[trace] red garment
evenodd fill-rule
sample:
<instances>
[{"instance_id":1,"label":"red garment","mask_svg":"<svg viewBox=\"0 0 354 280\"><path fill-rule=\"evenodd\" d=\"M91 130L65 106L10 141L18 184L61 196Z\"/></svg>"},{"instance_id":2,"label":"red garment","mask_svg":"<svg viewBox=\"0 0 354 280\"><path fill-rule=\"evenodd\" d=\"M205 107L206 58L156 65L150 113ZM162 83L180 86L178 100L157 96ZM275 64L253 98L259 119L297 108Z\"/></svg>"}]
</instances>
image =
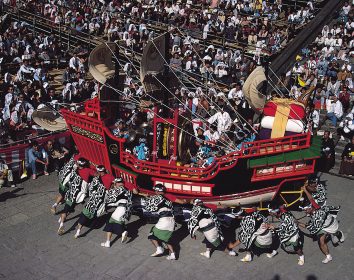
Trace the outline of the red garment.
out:
<instances>
[{"instance_id":1,"label":"red garment","mask_svg":"<svg viewBox=\"0 0 354 280\"><path fill-rule=\"evenodd\" d=\"M87 168L79 169L78 172L80 176L84 181L88 183L90 181L90 177L94 177L96 172L93 169L86 167Z\"/></svg>"},{"instance_id":2,"label":"red garment","mask_svg":"<svg viewBox=\"0 0 354 280\"><path fill-rule=\"evenodd\" d=\"M101 175L101 179L103 184L107 190L111 188L112 183L115 178L110 174L106 174L102 176Z\"/></svg>"},{"instance_id":3,"label":"red garment","mask_svg":"<svg viewBox=\"0 0 354 280\"><path fill-rule=\"evenodd\" d=\"M172 202L175 202L178 198L174 195L169 193L166 193L165 195L164 193L164 197Z\"/></svg>"},{"instance_id":4,"label":"red garment","mask_svg":"<svg viewBox=\"0 0 354 280\"><path fill-rule=\"evenodd\" d=\"M322 208L314 201L316 200L312 199L310 201L311 204L316 210Z\"/></svg>"}]
</instances>

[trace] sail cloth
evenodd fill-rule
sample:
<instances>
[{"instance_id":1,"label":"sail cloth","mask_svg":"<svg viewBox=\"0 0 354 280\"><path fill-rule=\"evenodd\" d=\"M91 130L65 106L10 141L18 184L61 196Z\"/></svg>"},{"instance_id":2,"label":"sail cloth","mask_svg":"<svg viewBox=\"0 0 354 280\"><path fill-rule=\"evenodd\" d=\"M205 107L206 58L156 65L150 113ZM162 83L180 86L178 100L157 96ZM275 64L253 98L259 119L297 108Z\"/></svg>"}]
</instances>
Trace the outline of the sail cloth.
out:
<instances>
[{"instance_id":1,"label":"sail cloth","mask_svg":"<svg viewBox=\"0 0 354 280\"><path fill-rule=\"evenodd\" d=\"M141 60L140 75L140 79L143 84L145 92L149 94L154 93L157 91L161 91L162 87L161 83L155 78L156 75L158 79L161 79L165 68L165 60L167 61L165 56L166 50L166 32L150 41L146 45L143 50L143 54Z\"/></svg>"},{"instance_id":2,"label":"sail cloth","mask_svg":"<svg viewBox=\"0 0 354 280\"><path fill-rule=\"evenodd\" d=\"M113 62L113 55L116 51L116 43L105 43L100 45L99 45L92 50L89 56L88 63L89 67L89 71L95 80L96 80L102 84L105 84L108 79L114 77L115 73L115 66Z\"/></svg>"},{"instance_id":3,"label":"sail cloth","mask_svg":"<svg viewBox=\"0 0 354 280\"><path fill-rule=\"evenodd\" d=\"M258 113L261 113L265 104L266 100L266 96L261 93L260 91L263 86L263 83L267 81L266 74L265 76L264 68L261 66L257 66L252 72L246 80L243 86L243 91L246 99L251 108Z\"/></svg>"}]
</instances>

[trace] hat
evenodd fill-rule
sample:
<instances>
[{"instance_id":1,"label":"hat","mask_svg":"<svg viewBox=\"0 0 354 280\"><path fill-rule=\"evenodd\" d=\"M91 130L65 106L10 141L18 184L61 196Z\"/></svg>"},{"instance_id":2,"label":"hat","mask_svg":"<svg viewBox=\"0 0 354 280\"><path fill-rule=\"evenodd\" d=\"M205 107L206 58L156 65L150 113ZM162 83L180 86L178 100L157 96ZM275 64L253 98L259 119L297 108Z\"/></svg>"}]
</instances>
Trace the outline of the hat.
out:
<instances>
[{"instance_id":1,"label":"hat","mask_svg":"<svg viewBox=\"0 0 354 280\"><path fill-rule=\"evenodd\" d=\"M310 175L308 178L308 183L312 184L313 183L318 183L318 177L315 175Z\"/></svg>"},{"instance_id":2,"label":"hat","mask_svg":"<svg viewBox=\"0 0 354 280\"><path fill-rule=\"evenodd\" d=\"M267 205L268 211L269 213L273 213L274 214L279 212L280 210L277 203L273 201L271 201L268 205L268 207Z\"/></svg>"},{"instance_id":3,"label":"hat","mask_svg":"<svg viewBox=\"0 0 354 280\"><path fill-rule=\"evenodd\" d=\"M86 159L81 157L81 158L78 159L77 162L80 167L84 167L88 162Z\"/></svg>"},{"instance_id":4,"label":"hat","mask_svg":"<svg viewBox=\"0 0 354 280\"><path fill-rule=\"evenodd\" d=\"M153 190L160 192L166 192L166 188L163 184L159 183L157 184L153 187Z\"/></svg>"},{"instance_id":5,"label":"hat","mask_svg":"<svg viewBox=\"0 0 354 280\"><path fill-rule=\"evenodd\" d=\"M123 123L125 122L121 119L118 119L115 123L116 126L122 123Z\"/></svg>"},{"instance_id":6,"label":"hat","mask_svg":"<svg viewBox=\"0 0 354 280\"><path fill-rule=\"evenodd\" d=\"M123 183L124 181L122 177L118 177L114 179L113 182L116 183Z\"/></svg>"},{"instance_id":7,"label":"hat","mask_svg":"<svg viewBox=\"0 0 354 280\"><path fill-rule=\"evenodd\" d=\"M102 165L98 165L96 168L97 171L100 172L105 172L106 170L104 166Z\"/></svg>"},{"instance_id":8,"label":"hat","mask_svg":"<svg viewBox=\"0 0 354 280\"><path fill-rule=\"evenodd\" d=\"M244 212L244 210L239 206L236 207L231 209L231 213L235 215L236 216L241 216Z\"/></svg>"},{"instance_id":9,"label":"hat","mask_svg":"<svg viewBox=\"0 0 354 280\"><path fill-rule=\"evenodd\" d=\"M197 198L196 197L193 201L193 205L195 205L195 206L203 203L203 201L201 199Z\"/></svg>"}]
</instances>

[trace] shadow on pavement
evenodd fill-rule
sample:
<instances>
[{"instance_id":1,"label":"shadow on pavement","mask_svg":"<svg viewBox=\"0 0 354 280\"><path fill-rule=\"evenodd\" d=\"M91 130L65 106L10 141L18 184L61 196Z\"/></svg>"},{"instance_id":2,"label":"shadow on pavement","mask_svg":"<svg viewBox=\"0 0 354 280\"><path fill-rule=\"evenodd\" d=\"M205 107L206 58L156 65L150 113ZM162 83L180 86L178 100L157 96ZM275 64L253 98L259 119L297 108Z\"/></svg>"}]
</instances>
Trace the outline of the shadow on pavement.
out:
<instances>
[{"instance_id":1,"label":"shadow on pavement","mask_svg":"<svg viewBox=\"0 0 354 280\"><path fill-rule=\"evenodd\" d=\"M24 189L22 188L17 188L11 191L5 192L0 194L0 202L4 202L9 199L11 199L22 196L27 195L25 194L16 194L20 191Z\"/></svg>"}]
</instances>

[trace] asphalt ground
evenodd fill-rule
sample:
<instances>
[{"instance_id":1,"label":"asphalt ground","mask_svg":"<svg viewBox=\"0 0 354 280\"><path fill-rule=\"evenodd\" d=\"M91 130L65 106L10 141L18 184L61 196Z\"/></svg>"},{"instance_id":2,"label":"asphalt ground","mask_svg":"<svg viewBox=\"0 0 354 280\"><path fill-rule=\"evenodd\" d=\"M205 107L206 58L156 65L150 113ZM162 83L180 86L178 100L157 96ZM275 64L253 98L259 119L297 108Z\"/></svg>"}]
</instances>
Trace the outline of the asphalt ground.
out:
<instances>
[{"instance_id":1,"label":"asphalt ground","mask_svg":"<svg viewBox=\"0 0 354 280\"><path fill-rule=\"evenodd\" d=\"M113 243L111 248L103 248L99 244L106 239L103 228L106 217L97 222L93 229L83 229L83 237L74 240L75 229L70 229L77 220L83 205L78 206L66 224L67 233L62 236L57 236L58 218L49 212L57 192L57 179L55 174L43 176L34 181L28 180L14 188L0 188L0 278L9 279L153 279L204 279L261 279L268 280L293 279L319 280L326 279L354 279L353 205L354 197L354 183L350 180L325 174L320 178L328 184L328 205L341 205L341 210L339 214L340 228L345 232L346 242L334 248L330 243L330 251L334 260L326 265L321 263L323 256L318 247L317 242L305 237L304 251L305 255L305 265L301 267L297 265L297 256L287 254L280 249L276 257L269 259L264 255L257 257L250 263L243 263L239 261L245 254L241 252L235 258L217 250L209 260L199 255L204 249L202 234L198 235L196 240L192 240L184 228L178 228L174 239L181 242L177 261L168 261L164 257L154 258L149 256L154 250L147 237L152 225L145 223L133 216L128 227L130 238L126 244L121 244L120 239Z\"/></svg>"}]
</instances>

